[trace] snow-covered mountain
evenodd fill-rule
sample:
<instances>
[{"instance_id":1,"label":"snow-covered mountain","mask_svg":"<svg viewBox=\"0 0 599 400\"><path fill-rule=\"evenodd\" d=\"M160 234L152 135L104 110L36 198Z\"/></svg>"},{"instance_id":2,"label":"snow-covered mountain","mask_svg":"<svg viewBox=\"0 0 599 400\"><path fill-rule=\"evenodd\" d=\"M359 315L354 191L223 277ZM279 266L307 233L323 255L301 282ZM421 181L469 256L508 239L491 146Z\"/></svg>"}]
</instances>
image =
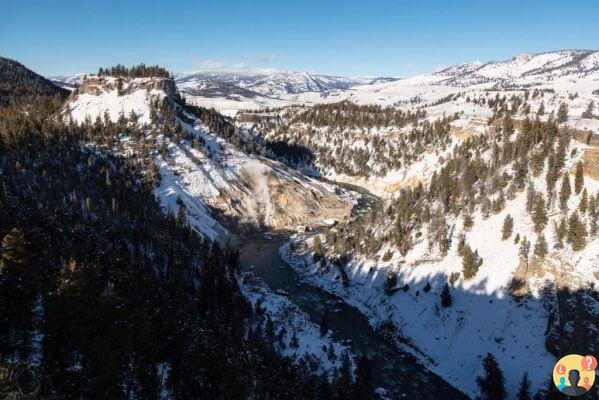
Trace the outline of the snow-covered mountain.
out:
<instances>
[{"instance_id":1,"label":"snow-covered mountain","mask_svg":"<svg viewBox=\"0 0 599 400\"><path fill-rule=\"evenodd\" d=\"M333 89L347 89L353 86L378 82L387 82L396 80L396 78L353 78L323 75L307 72L289 72L273 70L258 70L256 71L228 72L196 72L175 74L176 83L181 91L194 95L202 95L208 97L238 95L249 97L260 95L273 98L279 98L284 95L308 92L323 92ZM216 86L219 90L215 91Z\"/></svg>"},{"instance_id":2,"label":"snow-covered mountain","mask_svg":"<svg viewBox=\"0 0 599 400\"><path fill-rule=\"evenodd\" d=\"M71 75L62 75L50 76L48 77L52 82L61 87L71 90L81 85L85 77L85 73L79 73Z\"/></svg>"},{"instance_id":3,"label":"snow-covered mountain","mask_svg":"<svg viewBox=\"0 0 599 400\"><path fill-rule=\"evenodd\" d=\"M550 83L554 81L572 78L582 78L590 75L599 76L599 51L589 50L563 50L536 54L523 53L505 61L491 61L483 64L477 61L453 66L438 72L413 78L414 81L422 80L427 83L435 83L444 85L464 87L482 84L489 84L501 87L531 86Z\"/></svg>"}]
</instances>

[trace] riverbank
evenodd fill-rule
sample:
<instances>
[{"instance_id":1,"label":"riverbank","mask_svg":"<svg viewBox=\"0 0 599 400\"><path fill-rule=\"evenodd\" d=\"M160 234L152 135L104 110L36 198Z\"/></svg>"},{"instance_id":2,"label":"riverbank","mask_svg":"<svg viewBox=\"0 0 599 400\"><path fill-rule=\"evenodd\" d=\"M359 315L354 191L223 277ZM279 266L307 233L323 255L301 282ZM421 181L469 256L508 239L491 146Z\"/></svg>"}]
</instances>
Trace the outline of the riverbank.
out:
<instances>
[{"instance_id":1,"label":"riverbank","mask_svg":"<svg viewBox=\"0 0 599 400\"><path fill-rule=\"evenodd\" d=\"M314 323L321 320L326 309L328 313L328 322L333 340L348 344L354 354L365 354L373 361L373 381L375 387L383 387L391 393L393 398L426 399L467 399L467 397L441 378L428 370L410 353L401 351L389 344L387 340L372 328L367 318L356 308L348 304L339 297L315 287L300 278L294 270L280 257L279 250L288 240L287 234L278 232L266 235L253 234L239 243L241 265L244 270L251 270L260 276L272 291L282 293L308 315L309 319Z\"/></svg>"}]
</instances>

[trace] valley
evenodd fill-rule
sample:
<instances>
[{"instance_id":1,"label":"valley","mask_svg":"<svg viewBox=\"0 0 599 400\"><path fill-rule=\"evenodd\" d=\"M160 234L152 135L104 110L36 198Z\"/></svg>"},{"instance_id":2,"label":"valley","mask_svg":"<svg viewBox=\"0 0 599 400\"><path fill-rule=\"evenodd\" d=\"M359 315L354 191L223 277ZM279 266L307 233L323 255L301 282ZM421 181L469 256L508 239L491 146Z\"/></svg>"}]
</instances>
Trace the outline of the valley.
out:
<instances>
[{"instance_id":1,"label":"valley","mask_svg":"<svg viewBox=\"0 0 599 400\"><path fill-rule=\"evenodd\" d=\"M310 163L296 162L296 167L316 170L323 178L365 187L385 200L362 218L314 233L295 235L284 249L286 261L307 281L355 306L369 317L371 326L390 320L412 341L417 359L473 398L477 392L475 376L480 374L480 359L491 351L504 369L508 394L514 397L525 370L534 388L541 390L546 386L542 365L551 364L557 354L553 342L560 334L573 340L571 350L598 347L590 332L598 332L597 318L587 314L583 322L563 311L564 301L597 304L596 284L597 268L595 213L585 223L585 249L571 250L558 233L582 203L584 212L589 195L599 188L592 175L593 138L599 128L596 112L588 112L597 102L597 52L565 51L534 55L520 55L504 62L466 64L425 76L326 91L278 95L278 99L248 107L243 99L238 110L216 98L201 98L183 93L189 102L212 106L234 116L238 126L268 140L292 143L311 151ZM585 161L583 182L587 195L577 188L563 201L564 174L556 184L546 166L548 149L552 140L566 151L562 168L573 182L578 163ZM443 190L435 202L421 197L423 188L437 186L445 173L450 180L469 179L472 173L479 177L455 185L464 193L475 190L460 200L444 200L455 196ZM556 129L556 139L533 139L545 149L518 150L530 139L520 136L536 124L535 132ZM539 223L534 216L534 195L546 191L548 221ZM472 277L467 276L462 247L465 240L481 264ZM439 306L439 293L448 281L454 304L446 310ZM500 238L510 217L514 222L508 240ZM406 122L384 118L400 109ZM566 333L574 323L582 323L586 332L575 330ZM568 301L552 292L569 291ZM525 184L509 182L520 173ZM513 153L524 159L505 162ZM506 150L505 141L511 141L515 147ZM568 118L559 117L566 106ZM425 209L415 212L408 208L421 207ZM472 160L470 167L461 160Z\"/></svg>"},{"instance_id":2,"label":"valley","mask_svg":"<svg viewBox=\"0 0 599 400\"><path fill-rule=\"evenodd\" d=\"M544 53L518 55L504 61L466 63L408 78L331 76L313 73L271 70L170 72L160 66L108 67L91 74L43 78L10 59L2 59L5 75L0 147L8 155L0 158L3 254L0 272L0 294L23 301L0 303L11 317L0 323L1 352L12 355L5 365L31 365L29 381L70 395L86 388L89 397L116 396L125 387L133 398L188 398L199 391L211 392L211 398L310 398L331 391L329 399L445 399L478 398L489 365L495 363L508 399L516 398L525 381L538 400L552 397L547 371L562 354L599 352L599 166L599 51L562 50ZM124 340L114 356L93 350L108 328L115 327ZM65 339L81 319L93 326L91 334ZM39 246L30 258L24 248L45 238L66 246ZM35 90L21 90L14 76L25 76ZM136 329L156 345L145 347L134 338ZM73 312L63 320L55 312L67 304ZM42 279L33 278L23 265L34 264ZM90 322L86 307L107 319ZM122 309L132 310L131 325L123 322ZM105 377L98 372L103 362L111 366ZM54 364L57 376L44 372ZM205 365L222 365L216 372ZM78 250L76 238L86 245Z\"/></svg>"}]
</instances>

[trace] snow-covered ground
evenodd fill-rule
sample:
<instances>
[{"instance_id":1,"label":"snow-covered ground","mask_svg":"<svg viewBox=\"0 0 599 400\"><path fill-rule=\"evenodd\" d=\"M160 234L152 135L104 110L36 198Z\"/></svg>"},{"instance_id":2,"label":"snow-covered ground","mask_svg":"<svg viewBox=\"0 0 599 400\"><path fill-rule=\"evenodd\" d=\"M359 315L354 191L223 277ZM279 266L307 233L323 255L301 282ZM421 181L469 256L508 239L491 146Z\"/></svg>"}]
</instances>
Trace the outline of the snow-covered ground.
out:
<instances>
[{"instance_id":1,"label":"snow-covered ground","mask_svg":"<svg viewBox=\"0 0 599 400\"><path fill-rule=\"evenodd\" d=\"M320 333L320 327L311 321L308 315L284 295L273 293L257 274L250 271L242 274L239 279L241 290L254 308L261 308L266 315L274 322L276 337L283 336L282 341L285 345L280 348L281 353L298 361L306 357L316 360L321 372L331 373L336 368L340 367L343 353L347 352L351 354L349 347L333 339L330 333L323 336ZM296 342L295 346L291 344L295 335ZM331 353L335 354L331 358Z\"/></svg>"},{"instance_id":2,"label":"snow-covered ground","mask_svg":"<svg viewBox=\"0 0 599 400\"><path fill-rule=\"evenodd\" d=\"M556 204L548 206L549 222L542 233L549 243L550 253L541 274L529 277L530 296L515 299L510 293L510 285L520 263L519 246L513 239L516 234L531 241L530 259L538 236L534 231L530 215L526 208L526 192L521 192L508 202L504 210L485 219L479 211L474 214L474 226L469 230L464 229L462 219L451 219L446 222L452 227L453 239L449 254L443 258L428 248L427 240L420 240L404 258L395 250L393 257L387 262L357 258L351 261L346 268L351 285L344 289L337 268L323 269L321 264L312 263L312 253L290 253L288 245L280 253L302 276L314 284L334 293L359 308L370 317L374 326L390 317L420 351L416 351L426 365L460 389L473 396L477 395L476 377L483 374L481 359L488 351L495 355L505 375L509 397L514 398L523 373L527 372L535 389L544 385L555 359L546 349L545 345L549 300L542 297L542 291L546 285L567 283L571 289L590 286L599 287L599 238L590 239L583 251L573 251L570 246L559 250L553 249L553 221L558 222L563 215ZM474 278L465 281L461 276L452 287L453 305L448 308L441 308L439 294L452 273L462 272L462 261L457 248L457 237L462 231L465 235L467 243L485 260ZM564 169L571 172L588 145L572 140ZM385 278L389 269L397 273L397 292L389 296L385 289ZM508 213L514 218L513 235L507 240L501 240L503 221ZM599 193L599 182L586 176L583 183L589 194ZM545 192L545 173L533 180L536 191ZM568 201L569 210L576 210L582 196L573 194ZM296 240L301 242L314 239L298 236ZM392 248L386 247L379 252L380 257ZM428 283L432 289L427 293L423 290ZM402 289L406 284L410 287L406 293ZM298 243L294 248L303 248Z\"/></svg>"}]
</instances>

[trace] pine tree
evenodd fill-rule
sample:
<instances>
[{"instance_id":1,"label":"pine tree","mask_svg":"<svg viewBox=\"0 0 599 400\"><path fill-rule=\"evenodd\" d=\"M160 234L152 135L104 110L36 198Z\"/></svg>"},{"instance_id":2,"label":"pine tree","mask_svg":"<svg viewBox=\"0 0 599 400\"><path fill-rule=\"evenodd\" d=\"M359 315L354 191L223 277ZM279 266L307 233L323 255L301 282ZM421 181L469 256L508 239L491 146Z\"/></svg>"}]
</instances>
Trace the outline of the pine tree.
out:
<instances>
[{"instance_id":1,"label":"pine tree","mask_svg":"<svg viewBox=\"0 0 599 400\"><path fill-rule=\"evenodd\" d=\"M543 196L539 193L537 196L533 209L533 213L532 218L534 224L534 228L536 232L541 232L545 227L547 223L548 219L546 211L546 205Z\"/></svg>"},{"instance_id":2,"label":"pine tree","mask_svg":"<svg viewBox=\"0 0 599 400\"><path fill-rule=\"evenodd\" d=\"M540 117L541 116L545 114L545 109L544 102L541 102L541 103L538 109L537 113Z\"/></svg>"},{"instance_id":3,"label":"pine tree","mask_svg":"<svg viewBox=\"0 0 599 400\"><path fill-rule=\"evenodd\" d=\"M556 244L556 248L562 248L563 246L563 242L566 237L567 233L567 223L565 218L566 217L562 218L559 224L555 223L554 222L554 227Z\"/></svg>"},{"instance_id":4,"label":"pine tree","mask_svg":"<svg viewBox=\"0 0 599 400\"><path fill-rule=\"evenodd\" d=\"M469 245L465 244L462 250L463 271L463 275L465 279L469 279L473 278L476 274L483 261L481 257L480 260L472 250Z\"/></svg>"},{"instance_id":5,"label":"pine tree","mask_svg":"<svg viewBox=\"0 0 599 400\"><path fill-rule=\"evenodd\" d=\"M594 103L592 100L588 105L586 109L581 115L582 118L592 119L595 118L594 113L593 115L594 107Z\"/></svg>"},{"instance_id":6,"label":"pine tree","mask_svg":"<svg viewBox=\"0 0 599 400\"><path fill-rule=\"evenodd\" d=\"M569 243L571 244L574 251L578 251L583 249L586 245L586 230L583 222L579 218L576 212L573 212L570 218L568 223L567 238Z\"/></svg>"},{"instance_id":7,"label":"pine tree","mask_svg":"<svg viewBox=\"0 0 599 400\"><path fill-rule=\"evenodd\" d=\"M557 123L565 123L568 119L568 107L566 103L562 102L559 107L557 114Z\"/></svg>"},{"instance_id":8,"label":"pine tree","mask_svg":"<svg viewBox=\"0 0 599 400\"><path fill-rule=\"evenodd\" d=\"M333 385L337 388L337 398L341 398L350 399L353 391L353 386L352 371L350 357L349 352L345 351L342 356L341 361L341 365L338 372L338 375Z\"/></svg>"},{"instance_id":9,"label":"pine tree","mask_svg":"<svg viewBox=\"0 0 599 400\"><path fill-rule=\"evenodd\" d=\"M506 240L512 235L513 229L513 219L510 214L507 214L504 220L502 231L502 240Z\"/></svg>"},{"instance_id":10,"label":"pine tree","mask_svg":"<svg viewBox=\"0 0 599 400\"><path fill-rule=\"evenodd\" d=\"M483 360L483 367L485 371L484 377L477 377L477 383L480 389L482 400L502 400L506 398L505 381L502 371L500 369L496 359L491 353L488 353Z\"/></svg>"},{"instance_id":11,"label":"pine tree","mask_svg":"<svg viewBox=\"0 0 599 400\"><path fill-rule=\"evenodd\" d=\"M536 197L533 183L531 182L530 182L527 189L527 193L526 210L530 213L532 212L534 204L534 201Z\"/></svg>"},{"instance_id":12,"label":"pine tree","mask_svg":"<svg viewBox=\"0 0 599 400\"><path fill-rule=\"evenodd\" d=\"M442 289L440 297L441 297L441 303L442 307L446 308L451 306L452 304L452 297L448 283L445 283Z\"/></svg>"},{"instance_id":13,"label":"pine tree","mask_svg":"<svg viewBox=\"0 0 599 400\"><path fill-rule=\"evenodd\" d=\"M366 355L361 355L356 362L356 366L355 379L352 400L368 400L372 399L372 378L373 376L372 371L372 367L371 363L369 359Z\"/></svg>"},{"instance_id":14,"label":"pine tree","mask_svg":"<svg viewBox=\"0 0 599 400\"><path fill-rule=\"evenodd\" d=\"M583 163L580 161L576 164L575 181L574 185L575 187L575 192L576 194L580 194L584 184L584 176Z\"/></svg>"},{"instance_id":15,"label":"pine tree","mask_svg":"<svg viewBox=\"0 0 599 400\"><path fill-rule=\"evenodd\" d=\"M186 209L185 205L181 204L178 211L177 216L177 222L180 227L186 227L188 226L188 222L187 218Z\"/></svg>"},{"instance_id":16,"label":"pine tree","mask_svg":"<svg viewBox=\"0 0 599 400\"><path fill-rule=\"evenodd\" d=\"M9 311L21 314L18 318L27 318L31 310L31 303L34 299L34 295L38 288L39 277L36 250L26 237L23 231L18 228L13 228L10 232L6 234L2 240L0 247L0 314ZM3 302L11 310L3 310Z\"/></svg>"},{"instance_id":17,"label":"pine tree","mask_svg":"<svg viewBox=\"0 0 599 400\"><path fill-rule=\"evenodd\" d=\"M537 241L534 248L534 255L542 259L543 258L547 255L548 251L548 246L545 238L544 235L540 234L537 239Z\"/></svg>"},{"instance_id":18,"label":"pine tree","mask_svg":"<svg viewBox=\"0 0 599 400\"><path fill-rule=\"evenodd\" d=\"M582 192L581 199L579 205L579 210L582 215L583 215L587 212L588 206L588 196L586 188L584 188Z\"/></svg>"},{"instance_id":19,"label":"pine tree","mask_svg":"<svg viewBox=\"0 0 599 400\"><path fill-rule=\"evenodd\" d=\"M531 384L526 371L523 375L518 392L518 400L531 400Z\"/></svg>"},{"instance_id":20,"label":"pine tree","mask_svg":"<svg viewBox=\"0 0 599 400\"><path fill-rule=\"evenodd\" d=\"M431 287L430 282L427 281L426 285L423 287L423 291L424 293L428 293L431 289Z\"/></svg>"},{"instance_id":21,"label":"pine tree","mask_svg":"<svg viewBox=\"0 0 599 400\"><path fill-rule=\"evenodd\" d=\"M560 202L560 207L563 211L567 209L567 203L569 198L571 194L571 187L570 183L569 174L565 173L562 181L562 185L559 198Z\"/></svg>"},{"instance_id":22,"label":"pine tree","mask_svg":"<svg viewBox=\"0 0 599 400\"><path fill-rule=\"evenodd\" d=\"M329 329L329 324L328 326L329 318L329 312L328 308L325 307L321 320L320 325L320 336L324 336L328 333Z\"/></svg>"}]
</instances>

